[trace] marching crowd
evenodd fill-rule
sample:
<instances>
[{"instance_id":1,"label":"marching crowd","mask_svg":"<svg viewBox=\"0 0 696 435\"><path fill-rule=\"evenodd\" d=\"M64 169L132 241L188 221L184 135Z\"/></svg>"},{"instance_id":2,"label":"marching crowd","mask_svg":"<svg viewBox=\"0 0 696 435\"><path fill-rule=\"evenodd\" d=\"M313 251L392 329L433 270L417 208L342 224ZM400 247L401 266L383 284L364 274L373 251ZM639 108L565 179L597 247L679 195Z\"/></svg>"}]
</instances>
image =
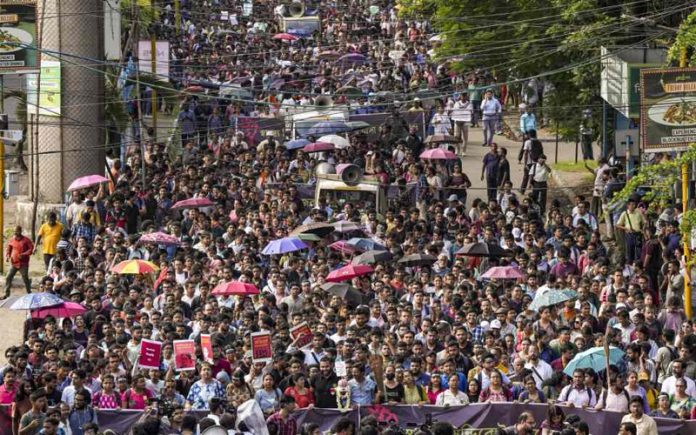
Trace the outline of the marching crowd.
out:
<instances>
[{"instance_id":1,"label":"marching crowd","mask_svg":"<svg viewBox=\"0 0 696 435\"><path fill-rule=\"evenodd\" d=\"M486 76L460 74L430 58L435 39L427 21L403 21L388 2L317 2L321 29L293 41L271 38L279 32L275 2L253 2L254 14L245 17L242 1L180 1L181 28L175 29L174 2L165 1L160 31L171 38L175 80L180 89L203 83L239 83L249 96L229 99L187 94L179 120L185 146L174 161L165 145L145 141L145 156L134 146L123 160L112 158L109 182L75 191L64 213L48 215L33 241L18 227L5 252L11 265L5 290L9 297L13 276L19 271L28 291L53 293L84 308L80 315L27 320L23 341L5 351L8 364L0 370L0 404L9 406L14 434L82 434L114 433L100 427L97 410L146 410L148 417L132 428L133 433L195 434L220 425L232 433L256 431L238 422L235 410L254 399L271 435L318 434L321 428L313 422L298 426L294 411L309 408L349 409L377 404L454 406L488 402L549 403L548 418L538 422L527 412L502 432L588 434L588 424L557 405L625 413L620 433L657 434L655 418L696 419L696 327L684 312L683 248L679 231L679 204L654 211L633 196L622 211L609 206L621 186L619 170L600 160L591 199L579 195L571 210L546 197L548 173L532 106L523 110L519 127L526 139L517 160L526 166L523 184L513 186L506 150L495 145L504 106L520 102L520 90L485 84ZM375 138L349 132L350 146L322 155L287 149L277 132L256 142L235 131L235 115L281 116L289 106L311 106L319 94L362 109L391 104L379 92L406 93L401 110L429 110L413 95L421 89L439 92L429 125L434 135L455 135L458 158L465 158L469 127L482 126L488 152L481 165L488 192L485 198L468 198L469 175L462 172L461 163L418 159L429 146L418 127L406 125L395 110ZM384 211L364 204L304 201L296 184L312 182L321 156L334 164L353 163L384 184L415 185L414 195L392 198ZM371 419L338 419L331 433L399 433ZM178 370L173 341L185 339L196 341L195 370ZM250 337L259 330L272 332L271 361L255 362ZM139 368L143 338L163 343L160 368ZM368 271L350 277L342 294L326 278L333 271L360 263L369 265ZM269 243L292 234L303 240L305 248L271 256L261 253ZM112 269L125 260L147 260L159 268L155 274L119 274ZM42 252L46 273L32 290L27 268L34 252ZM259 294L219 296L212 291L233 281L251 285ZM305 322L311 330L311 343L300 347L289 331ZM345 65L328 52L360 54L366 60ZM200 337L211 334L213 362L205 362ZM418 431L443 435L451 433L452 427L438 422ZM599 365L576 368L586 354L599 351ZM206 205L171 209L176 202L189 199L209 200ZM171 239L144 242L154 232L166 233ZM362 90L360 95L337 92L348 85ZM228 11L226 22L219 21L220 10Z\"/></svg>"}]
</instances>

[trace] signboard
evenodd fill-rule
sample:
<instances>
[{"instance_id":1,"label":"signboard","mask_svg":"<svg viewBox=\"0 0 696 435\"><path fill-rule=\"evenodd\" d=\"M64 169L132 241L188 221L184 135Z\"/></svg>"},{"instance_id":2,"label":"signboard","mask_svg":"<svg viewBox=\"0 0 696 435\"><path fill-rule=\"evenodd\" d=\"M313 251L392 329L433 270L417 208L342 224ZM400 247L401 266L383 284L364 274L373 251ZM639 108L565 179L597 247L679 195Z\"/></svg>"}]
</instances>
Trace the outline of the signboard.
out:
<instances>
[{"instance_id":1,"label":"signboard","mask_svg":"<svg viewBox=\"0 0 696 435\"><path fill-rule=\"evenodd\" d=\"M27 104L29 113L36 113L38 82L41 81L40 89L41 95L38 97L39 115L61 117L61 94L62 90L61 81L61 64L57 61L41 61L41 74L27 74Z\"/></svg>"},{"instance_id":2,"label":"signboard","mask_svg":"<svg viewBox=\"0 0 696 435\"><path fill-rule=\"evenodd\" d=\"M140 368L153 369L159 369L161 356L162 342L142 339L141 344L140 357L139 355L138 365Z\"/></svg>"},{"instance_id":3,"label":"signboard","mask_svg":"<svg viewBox=\"0 0 696 435\"><path fill-rule=\"evenodd\" d=\"M17 143L21 141L23 137L23 130L0 130L0 139L5 142L13 143Z\"/></svg>"},{"instance_id":4,"label":"signboard","mask_svg":"<svg viewBox=\"0 0 696 435\"><path fill-rule=\"evenodd\" d=\"M36 0L0 0L0 73L14 73L37 68L37 52L34 48L36 44L36 20Z\"/></svg>"},{"instance_id":5,"label":"signboard","mask_svg":"<svg viewBox=\"0 0 696 435\"><path fill-rule=\"evenodd\" d=\"M668 69L641 69L641 139L643 152L676 151L684 151L690 142L696 142L696 68L672 68Z\"/></svg>"},{"instance_id":6,"label":"signboard","mask_svg":"<svg viewBox=\"0 0 696 435\"><path fill-rule=\"evenodd\" d=\"M252 360L254 363L259 362L267 363L272 361L272 340L270 332L256 332L251 334Z\"/></svg>"},{"instance_id":7,"label":"signboard","mask_svg":"<svg viewBox=\"0 0 696 435\"><path fill-rule=\"evenodd\" d=\"M303 17L296 18L284 17L283 20L283 30L286 32L297 36L306 37L312 36L315 31L321 31L321 22L318 16L305 16Z\"/></svg>"},{"instance_id":8,"label":"signboard","mask_svg":"<svg viewBox=\"0 0 696 435\"><path fill-rule=\"evenodd\" d=\"M289 333L295 344L294 346L297 348L303 348L307 346L312 342L313 338L313 334L307 322L303 322L298 325L290 329Z\"/></svg>"},{"instance_id":9,"label":"signboard","mask_svg":"<svg viewBox=\"0 0 696 435\"><path fill-rule=\"evenodd\" d=\"M121 16L119 2L104 1L104 42L105 58L108 60L120 60L121 56Z\"/></svg>"},{"instance_id":10,"label":"signboard","mask_svg":"<svg viewBox=\"0 0 696 435\"><path fill-rule=\"evenodd\" d=\"M173 345L175 360L175 369L178 371L194 371L196 366L195 345L194 340L174 340Z\"/></svg>"},{"instance_id":11,"label":"signboard","mask_svg":"<svg viewBox=\"0 0 696 435\"><path fill-rule=\"evenodd\" d=\"M204 360L210 363L213 363L213 352L211 336L210 334L201 334L201 347Z\"/></svg>"},{"instance_id":12,"label":"signboard","mask_svg":"<svg viewBox=\"0 0 696 435\"><path fill-rule=\"evenodd\" d=\"M156 69L155 74L158 79L165 82L169 80L169 56L170 50L168 41L156 41L156 52L155 65ZM152 65L151 40L141 40L138 44L138 66L141 72L152 73Z\"/></svg>"}]
</instances>

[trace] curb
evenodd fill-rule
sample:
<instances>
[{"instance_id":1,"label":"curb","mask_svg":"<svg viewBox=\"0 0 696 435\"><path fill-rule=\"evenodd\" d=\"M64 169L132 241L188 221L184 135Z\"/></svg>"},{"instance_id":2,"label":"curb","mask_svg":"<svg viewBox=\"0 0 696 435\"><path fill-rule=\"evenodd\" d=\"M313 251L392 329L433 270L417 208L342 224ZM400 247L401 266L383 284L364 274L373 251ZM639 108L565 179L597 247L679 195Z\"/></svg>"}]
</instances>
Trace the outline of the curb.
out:
<instances>
[{"instance_id":1,"label":"curb","mask_svg":"<svg viewBox=\"0 0 696 435\"><path fill-rule=\"evenodd\" d=\"M556 185L558 186L563 193L572 203L575 198L576 194L571 187L567 184L562 176L558 175L558 171L551 171L551 177Z\"/></svg>"}]
</instances>

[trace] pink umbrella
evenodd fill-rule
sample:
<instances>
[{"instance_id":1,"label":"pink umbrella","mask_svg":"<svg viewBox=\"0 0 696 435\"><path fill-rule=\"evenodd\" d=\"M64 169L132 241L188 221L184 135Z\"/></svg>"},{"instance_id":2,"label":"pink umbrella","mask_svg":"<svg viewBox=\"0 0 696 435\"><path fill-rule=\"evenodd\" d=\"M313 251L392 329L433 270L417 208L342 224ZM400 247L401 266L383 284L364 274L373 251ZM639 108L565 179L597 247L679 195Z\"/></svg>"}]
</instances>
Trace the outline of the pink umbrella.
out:
<instances>
[{"instance_id":1,"label":"pink umbrella","mask_svg":"<svg viewBox=\"0 0 696 435\"><path fill-rule=\"evenodd\" d=\"M322 152L327 151L331 151L335 150L335 145L331 143L323 142L318 142L314 143L311 143L305 146L302 150L307 153Z\"/></svg>"},{"instance_id":2,"label":"pink umbrella","mask_svg":"<svg viewBox=\"0 0 696 435\"><path fill-rule=\"evenodd\" d=\"M288 33L279 33L275 35L274 34L273 39L279 40L290 41L294 41L298 39L300 39L299 38L295 36Z\"/></svg>"},{"instance_id":3,"label":"pink umbrella","mask_svg":"<svg viewBox=\"0 0 696 435\"><path fill-rule=\"evenodd\" d=\"M74 180L70 185L66 191L73 191L86 188L100 184L108 181L108 179L103 176L99 175L87 175L89 176L80 177Z\"/></svg>"},{"instance_id":4,"label":"pink umbrella","mask_svg":"<svg viewBox=\"0 0 696 435\"><path fill-rule=\"evenodd\" d=\"M180 242L175 236L162 232L154 232L143 235L139 240L139 242L146 243L152 243L160 245L171 246L179 246Z\"/></svg>"},{"instance_id":5,"label":"pink umbrella","mask_svg":"<svg viewBox=\"0 0 696 435\"><path fill-rule=\"evenodd\" d=\"M356 252L357 250L355 247L349 244L345 241L344 240L340 240L329 245L329 248L346 254L352 254Z\"/></svg>"},{"instance_id":6,"label":"pink umbrella","mask_svg":"<svg viewBox=\"0 0 696 435\"><path fill-rule=\"evenodd\" d=\"M517 267L513 266L497 266L489 269L484 273L480 277L484 279L518 279L524 277L520 271Z\"/></svg>"},{"instance_id":7,"label":"pink umbrella","mask_svg":"<svg viewBox=\"0 0 696 435\"><path fill-rule=\"evenodd\" d=\"M206 197L202 197L200 198L191 198L184 200L176 202L170 209L180 209L201 208L213 206L216 204Z\"/></svg>"},{"instance_id":8,"label":"pink umbrella","mask_svg":"<svg viewBox=\"0 0 696 435\"><path fill-rule=\"evenodd\" d=\"M232 281L228 282L224 282L219 284L213 289L212 294L217 296L221 296L238 295L245 296L256 295L260 293L258 288L254 284L238 281Z\"/></svg>"},{"instance_id":9,"label":"pink umbrella","mask_svg":"<svg viewBox=\"0 0 696 435\"><path fill-rule=\"evenodd\" d=\"M458 156L454 153L450 151L438 148L433 148L435 149L430 149L425 151L421 153L419 157L424 160L457 160Z\"/></svg>"},{"instance_id":10,"label":"pink umbrella","mask_svg":"<svg viewBox=\"0 0 696 435\"><path fill-rule=\"evenodd\" d=\"M57 318L71 318L86 313L86 308L78 303L66 301L62 304L31 311L32 318L39 319L43 319L50 316Z\"/></svg>"},{"instance_id":11,"label":"pink umbrella","mask_svg":"<svg viewBox=\"0 0 696 435\"><path fill-rule=\"evenodd\" d=\"M373 273L374 269L369 265L359 264L355 264L351 263L339 269L333 271L328 274L326 278L326 282L338 282L347 281L357 277Z\"/></svg>"}]
</instances>

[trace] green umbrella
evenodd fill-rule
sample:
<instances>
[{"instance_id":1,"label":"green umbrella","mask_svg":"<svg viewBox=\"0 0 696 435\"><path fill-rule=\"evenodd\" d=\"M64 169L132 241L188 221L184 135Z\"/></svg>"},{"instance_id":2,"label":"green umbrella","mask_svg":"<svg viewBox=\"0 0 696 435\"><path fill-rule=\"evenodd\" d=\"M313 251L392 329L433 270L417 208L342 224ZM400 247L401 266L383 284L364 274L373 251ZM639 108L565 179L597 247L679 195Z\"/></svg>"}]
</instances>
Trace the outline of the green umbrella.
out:
<instances>
[{"instance_id":1,"label":"green umbrella","mask_svg":"<svg viewBox=\"0 0 696 435\"><path fill-rule=\"evenodd\" d=\"M577 297L577 292L567 289L560 290L550 289L541 294L536 296L528 308L531 310L538 311L544 307L557 305Z\"/></svg>"}]
</instances>

